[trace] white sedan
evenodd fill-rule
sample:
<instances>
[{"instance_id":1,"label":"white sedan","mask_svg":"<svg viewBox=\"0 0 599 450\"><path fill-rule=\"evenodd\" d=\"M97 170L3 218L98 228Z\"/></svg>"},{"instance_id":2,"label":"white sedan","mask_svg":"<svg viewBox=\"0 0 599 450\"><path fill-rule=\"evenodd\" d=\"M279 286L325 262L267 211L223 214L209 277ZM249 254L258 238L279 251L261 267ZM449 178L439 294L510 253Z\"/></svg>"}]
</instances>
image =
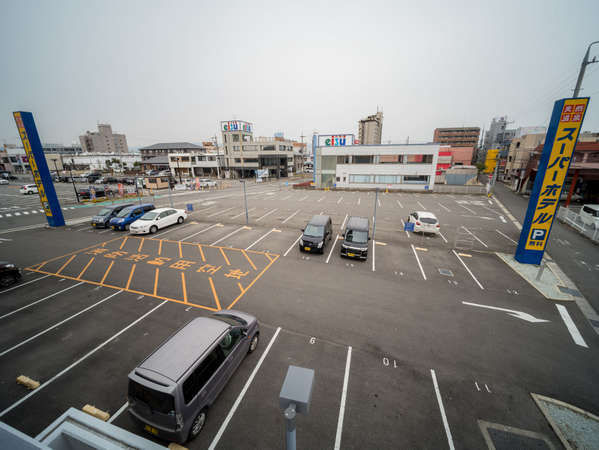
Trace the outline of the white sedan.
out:
<instances>
[{"instance_id":1,"label":"white sedan","mask_svg":"<svg viewBox=\"0 0 599 450\"><path fill-rule=\"evenodd\" d=\"M421 211L418 211L411 213L407 221L414 224L414 232L430 233L434 234L438 234L440 231L440 225L438 220L434 214L429 212Z\"/></svg>"},{"instance_id":2,"label":"white sedan","mask_svg":"<svg viewBox=\"0 0 599 450\"><path fill-rule=\"evenodd\" d=\"M28 185L23 185L20 189L20 193L28 195L29 194L33 194L38 193L38 189L36 185L34 184L26 184Z\"/></svg>"},{"instance_id":3,"label":"white sedan","mask_svg":"<svg viewBox=\"0 0 599 450\"><path fill-rule=\"evenodd\" d=\"M3 178L0 178L0 185L5 185L9 184L9 181Z\"/></svg>"},{"instance_id":4,"label":"white sedan","mask_svg":"<svg viewBox=\"0 0 599 450\"><path fill-rule=\"evenodd\" d=\"M165 208L158 208L144 214L142 217L132 223L129 229L131 234L138 234L155 233L160 229L177 223L182 224L187 217L187 212L181 209Z\"/></svg>"}]
</instances>

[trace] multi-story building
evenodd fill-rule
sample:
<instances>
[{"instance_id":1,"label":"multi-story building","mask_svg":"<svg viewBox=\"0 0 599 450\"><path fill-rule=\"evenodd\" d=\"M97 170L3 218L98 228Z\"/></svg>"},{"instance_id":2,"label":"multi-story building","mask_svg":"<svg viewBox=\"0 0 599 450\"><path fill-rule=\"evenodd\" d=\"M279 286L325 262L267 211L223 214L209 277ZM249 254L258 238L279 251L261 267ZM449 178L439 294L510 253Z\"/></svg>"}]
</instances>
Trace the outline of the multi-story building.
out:
<instances>
[{"instance_id":1,"label":"multi-story building","mask_svg":"<svg viewBox=\"0 0 599 450\"><path fill-rule=\"evenodd\" d=\"M159 143L144 147L139 149L142 161L148 160L148 159L160 156L166 157L172 153L190 153L204 151L204 147L187 142L175 142L171 143ZM169 160L165 160L166 161L167 165Z\"/></svg>"},{"instance_id":2,"label":"multi-story building","mask_svg":"<svg viewBox=\"0 0 599 450\"><path fill-rule=\"evenodd\" d=\"M440 146L436 144L388 145L350 145L353 140L353 135L337 135L333 136L318 136L314 162L315 172L315 182L317 187L368 188L415 190L433 190L439 150Z\"/></svg>"},{"instance_id":3,"label":"multi-story building","mask_svg":"<svg viewBox=\"0 0 599 450\"><path fill-rule=\"evenodd\" d=\"M182 152L170 153L168 157L170 171L175 178L184 178L208 176L218 176L223 165L223 161L224 157L216 152L210 151L197 151L193 152Z\"/></svg>"},{"instance_id":4,"label":"multi-story building","mask_svg":"<svg viewBox=\"0 0 599 450\"><path fill-rule=\"evenodd\" d=\"M120 154L124 153L128 153L128 148L126 138L124 134L114 134L110 124L98 124L98 132L93 132L87 131L85 135L79 136L79 138L83 151L87 153L116 153Z\"/></svg>"},{"instance_id":5,"label":"multi-story building","mask_svg":"<svg viewBox=\"0 0 599 450\"><path fill-rule=\"evenodd\" d=\"M480 136L480 128L476 127L451 127L449 128L436 128L434 131L433 142L454 147L476 147Z\"/></svg>"},{"instance_id":6,"label":"multi-story building","mask_svg":"<svg viewBox=\"0 0 599 450\"><path fill-rule=\"evenodd\" d=\"M221 122L225 176L234 178L254 176L259 169L263 173L267 170L270 177L286 177L294 169L294 142L280 137L253 137L253 125L248 122L234 120Z\"/></svg>"},{"instance_id":7,"label":"multi-story building","mask_svg":"<svg viewBox=\"0 0 599 450\"><path fill-rule=\"evenodd\" d=\"M482 162L486 161L486 152L490 149L499 149L499 157L505 156L512 139L516 136L517 129L506 129L507 125L512 122L508 122L507 116L497 118L493 118L489 130L485 133L483 145L478 153L477 158L478 162Z\"/></svg>"},{"instance_id":8,"label":"multi-story building","mask_svg":"<svg viewBox=\"0 0 599 450\"><path fill-rule=\"evenodd\" d=\"M545 133L541 132L542 133L528 134L514 138L511 143L509 149L504 174L504 180L509 181L513 180L517 182L521 175L523 175L528 163L531 154L538 146L544 142L545 137ZM517 184L513 187L517 189Z\"/></svg>"},{"instance_id":9,"label":"multi-story building","mask_svg":"<svg viewBox=\"0 0 599 450\"><path fill-rule=\"evenodd\" d=\"M376 114L368 116L358 122L359 126L358 133L359 143L362 145L376 145L381 144L383 119L383 113L378 110Z\"/></svg>"}]
</instances>

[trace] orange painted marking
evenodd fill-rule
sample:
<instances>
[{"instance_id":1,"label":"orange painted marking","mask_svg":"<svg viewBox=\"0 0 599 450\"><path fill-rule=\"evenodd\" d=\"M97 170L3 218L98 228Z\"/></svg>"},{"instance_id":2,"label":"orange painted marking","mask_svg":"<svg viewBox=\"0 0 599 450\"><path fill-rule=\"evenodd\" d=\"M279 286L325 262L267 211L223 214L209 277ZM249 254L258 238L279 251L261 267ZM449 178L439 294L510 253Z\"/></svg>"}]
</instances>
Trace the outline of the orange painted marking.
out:
<instances>
[{"instance_id":1,"label":"orange painted marking","mask_svg":"<svg viewBox=\"0 0 599 450\"><path fill-rule=\"evenodd\" d=\"M227 265L230 265L230 262L225 253L222 247L220 247L220 251L223 257L224 258Z\"/></svg>"},{"instance_id":2,"label":"orange painted marking","mask_svg":"<svg viewBox=\"0 0 599 450\"><path fill-rule=\"evenodd\" d=\"M60 274L61 271L74 259L76 255L72 255L63 266L61 266L59 270L56 273L56 275Z\"/></svg>"},{"instance_id":3,"label":"orange painted marking","mask_svg":"<svg viewBox=\"0 0 599 450\"><path fill-rule=\"evenodd\" d=\"M133 264L132 267L128 280L127 284L125 288L126 289L128 290L134 273L136 266L136 264Z\"/></svg>"},{"instance_id":4,"label":"orange painted marking","mask_svg":"<svg viewBox=\"0 0 599 450\"><path fill-rule=\"evenodd\" d=\"M240 282L237 283L237 284L239 288L242 293L244 292L244 289Z\"/></svg>"},{"instance_id":5,"label":"orange painted marking","mask_svg":"<svg viewBox=\"0 0 599 450\"><path fill-rule=\"evenodd\" d=\"M254 270L258 270L257 269L252 260L250 259L245 250L242 250L243 255L244 255Z\"/></svg>"},{"instance_id":6,"label":"orange painted marking","mask_svg":"<svg viewBox=\"0 0 599 450\"><path fill-rule=\"evenodd\" d=\"M198 248L200 252L201 256L202 262L205 262L205 257L201 244L198 244Z\"/></svg>"},{"instance_id":7,"label":"orange painted marking","mask_svg":"<svg viewBox=\"0 0 599 450\"><path fill-rule=\"evenodd\" d=\"M159 268L156 268L155 273L155 277L154 286L153 295L156 296L158 283L159 275Z\"/></svg>"},{"instance_id":8,"label":"orange painted marking","mask_svg":"<svg viewBox=\"0 0 599 450\"><path fill-rule=\"evenodd\" d=\"M81 278L81 277L86 271L93 261L94 261L95 257L92 257L85 267L84 268L80 273L77 278Z\"/></svg>"},{"instance_id":9,"label":"orange painted marking","mask_svg":"<svg viewBox=\"0 0 599 450\"><path fill-rule=\"evenodd\" d=\"M183 258L182 251L181 241L178 241L179 254L179 258Z\"/></svg>"},{"instance_id":10,"label":"orange painted marking","mask_svg":"<svg viewBox=\"0 0 599 450\"><path fill-rule=\"evenodd\" d=\"M227 308L227 309L231 309L243 296L253 285L271 266L274 262L278 259L279 255L274 255L276 256L257 276L245 289L243 292L238 295L235 299Z\"/></svg>"},{"instance_id":11,"label":"orange painted marking","mask_svg":"<svg viewBox=\"0 0 599 450\"><path fill-rule=\"evenodd\" d=\"M158 255L160 256L161 255L162 247L162 242L164 241L160 240L159 243Z\"/></svg>"},{"instance_id":12,"label":"orange painted marking","mask_svg":"<svg viewBox=\"0 0 599 450\"><path fill-rule=\"evenodd\" d=\"M126 237L125 237L120 247L118 248L121 249L122 249L127 241L128 240L128 236Z\"/></svg>"},{"instance_id":13,"label":"orange painted marking","mask_svg":"<svg viewBox=\"0 0 599 450\"><path fill-rule=\"evenodd\" d=\"M145 239L146 238L142 238L140 244L138 248L138 253L140 253L142 249Z\"/></svg>"},{"instance_id":14,"label":"orange painted marking","mask_svg":"<svg viewBox=\"0 0 599 450\"><path fill-rule=\"evenodd\" d=\"M187 297L186 284L185 279L184 272L181 272L181 278L183 294L183 298L185 303L187 303Z\"/></svg>"},{"instance_id":15,"label":"orange painted marking","mask_svg":"<svg viewBox=\"0 0 599 450\"><path fill-rule=\"evenodd\" d=\"M103 277L100 282L100 284L103 284L109 273L114 263L114 261L111 261Z\"/></svg>"},{"instance_id":16,"label":"orange painted marking","mask_svg":"<svg viewBox=\"0 0 599 450\"><path fill-rule=\"evenodd\" d=\"M213 282L212 277L209 277L209 280L211 288L215 302L217 306L217 310L221 310L221 306L220 304L218 295L215 289L214 283Z\"/></svg>"}]
</instances>

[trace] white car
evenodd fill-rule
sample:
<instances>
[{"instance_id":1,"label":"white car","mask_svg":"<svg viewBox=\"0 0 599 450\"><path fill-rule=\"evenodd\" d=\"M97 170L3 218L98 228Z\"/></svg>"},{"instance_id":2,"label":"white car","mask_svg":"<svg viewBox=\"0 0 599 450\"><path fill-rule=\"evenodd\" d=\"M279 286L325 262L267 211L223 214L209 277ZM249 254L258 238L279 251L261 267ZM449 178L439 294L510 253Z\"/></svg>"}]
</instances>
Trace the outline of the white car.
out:
<instances>
[{"instance_id":1,"label":"white car","mask_svg":"<svg viewBox=\"0 0 599 450\"><path fill-rule=\"evenodd\" d=\"M38 193L38 189L36 185L34 184L26 184L28 185L23 185L20 189L20 193L28 195L29 194L34 194Z\"/></svg>"},{"instance_id":2,"label":"white car","mask_svg":"<svg viewBox=\"0 0 599 450\"><path fill-rule=\"evenodd\" d=\"M9 181L3 178L0 178L0 185L5 185L9 184Z\"/></svg>"},{"instance_id":3,"label":"white car","mask_svg":"<svg viewBox=\"0 0 599 450\"><path fill-rule=\"evenodd\" d=\"M599 204L584 204L579 213L581 218L582 222L589 226L596 228L599 228Z\"/></svg>"},{"instance_id":4,"label":"white car","mask_svg":"<svg viewBox=\"0 0 599 450\"><path fill-rule=\"evenodd\" d=\"M144 214L142 217L132 223L129 228L131 234L138 234L155 233L160 229L177 223L182 224L187 217L187 212L181 209L165 208L158 208Z\"/></svg>"},{"instance_id":5,"label":"white car","mask_svg":"<svg viewBox=\"0 0 599 450\"><path fill-rule=\"evenodd\" d=\"M434 214L429 212L423 211L418 211L411 213L407 221L414 224L414 232L430 233L434 234L438 234L440 231L440 225L438 220Z\"/></svg>"},{"instance_id":6,"label":"white car","mask_svg":"<svg viewBox=\"0 0 599 450\"><path fill-rule=\"evenodd\" d=\"M201 188L214 187L218 186L217 185L217 182L213 180L207 178L203 178L199 180L199 184Z\"/></svg>"}]
</instances>

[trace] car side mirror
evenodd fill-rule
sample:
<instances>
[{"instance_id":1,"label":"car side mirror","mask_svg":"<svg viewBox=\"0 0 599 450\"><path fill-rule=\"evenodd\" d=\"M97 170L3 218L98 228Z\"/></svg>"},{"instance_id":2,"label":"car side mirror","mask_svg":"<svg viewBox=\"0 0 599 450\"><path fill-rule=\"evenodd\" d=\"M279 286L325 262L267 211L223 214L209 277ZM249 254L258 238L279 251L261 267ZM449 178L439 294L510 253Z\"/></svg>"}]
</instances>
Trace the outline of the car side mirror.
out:
<instances>
[{"instance_id":1,"label":"car side mirror","mask_svg":"<svg viewBox=\"0 0 599 450\"><path fill-rule=\"evenodd\" d=\"M303 232L306 230L303 228L300 230Z\"/></svg>"}]
</instances>

